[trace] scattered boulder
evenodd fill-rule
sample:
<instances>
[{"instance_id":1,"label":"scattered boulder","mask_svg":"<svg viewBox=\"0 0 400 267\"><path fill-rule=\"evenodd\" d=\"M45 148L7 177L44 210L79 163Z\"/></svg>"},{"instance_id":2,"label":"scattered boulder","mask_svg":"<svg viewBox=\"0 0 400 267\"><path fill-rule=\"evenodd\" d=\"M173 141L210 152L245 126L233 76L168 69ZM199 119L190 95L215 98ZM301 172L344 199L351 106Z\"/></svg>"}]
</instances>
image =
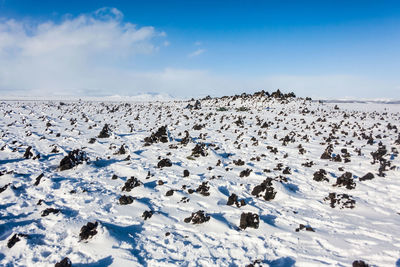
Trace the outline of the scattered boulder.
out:
<instances>
[{"instance_id":1,"label":"scattered boulder","mask_svg":"<svg viewBox=\"0 0 400 267\"><path fill-rule=\"evenodd\" d=\"M194 213L189 217L184 219L185 224L186 223L188 223L192 222L194 224L201 224L206 222L210 220L210 216L205 214L203 210L200 210Z\"/></svg>"},{"instance_id":2,"label":"scattered boulder","mask_svg":"<svg viewBox=\"0 0 400 267\"><path fill-rule=\"evenodd\" d=\"M80 241L85 240L87 240L97 234L97 230L98 222L96 221L95 223L89 222L81 228L81 231L79 235L80 239Z\"/></svg>"},{"instance_id":3,"label":"scattered boulder","mask_svg":"<svg viewBox=\"0 0 400 267\"><path fill-rule=\"evenodd\" d=\"M259 221L259 216L258 214L254 214L250 212L246 213L242 213L241 215L240 222L240 228L244 230L245 229L248 227L258 229L260 220Z\"/></svg>"},{"instance_id":4,"label":"scattered boulder","mask_svg":"<svg viewBox=\"0 0 400 267\"><path fill-rule=\"evenodd\" d=\"M41 216L43 217L47 216L51 213L56 214L60 212L60 210L58 209L52 208L48 208L44 210L43 209Z\"/></svg>"},{"instance_id":5,"label":"scattered boulder","mask_svg":"<svg viewBox=\"0 0 400 267\"><path fill-rule=\"evenodd\" d=\"M77 149L76 150L70 151L67 156L64 157L61 161L59 165L59 170L62 171L66 170L71 169L76 166L83 163L88 161L88 158L85 152L81 150Z\"/></svg>"},{"instance_id":6,"label":"scattered boulder","mask_svg":"<svg viewBox=\"0 0 400 267\"><path fill-rule=\"evenodd\" d=\"M108 124L105 124L102 129L98 136L98 138L109 138L111 136L112 132Z\"/></svg>"},{"instance_id":7,"label":"scattered boulder","mask_svg":"<svg viewBox=\"0 0 400 267\"><path fill-rule=\"evenodd\" d=\"M231 205L235 204L236 206L240 208L241 207L246 205L245 201L244 199L238 200L238 196L236 194L232 193L231 196L229 196L227 203L227 205L231 206Z\"/></svg>"},{"instance_id":8,"label":"scattered boulder","mask_svg":"<svg viewBox=\"0 0 400 267\"><path fill-rule=\"evenodd\" d=\"M210 186L208 186L208 182L202 182L201 186L200 184L199 186L196 190L196 192L204 196L209 196L210 194L209 192Z\"/></svg>"},{"instance_id":9,"label":"scattered boulder","mask_svg":"<svg viewBox=\"0 0 400 267\"><path fill-rule=\"evenodd\" d=\"M295 229L296 232L298 232L305 229L307 231L315 232L315 230L310 226L306 226L302 224L300 224L298 228Z\"/></svg>"},{"instance_id":10,"label":"scattered boulder","mask_svg":"<svg viewBox=\"0 0 400 267\"><path fill-rule=\"evenodd\" d=\"M45 177L44 176L44 175L42 172L36 179L35 183L33 184L36 186L38 186L40 182L41 178Z\"/></svg>"},{"instance_id":11,"label":"scattered boulder","mask_svg":"<svg viewBox=\"0 0 400 267\"><path fill-rule=\"evenodd\" d=\"M340 209L347 208L353 209L355 206L356 202L353 197L347 194L343 194L329 193L328 197L326 197L325 196L324 201L329 201L330 203L331 208L339 207Z\"/></svg>"},{"instance_id":12,"label":"scattered boulder","mask_svg":"<svg viewBox=\"0 0 400 267\"><path fill-rule=\"evenodd\" d=\"M251 193L254 196L260 197L263 196L263 198L267 201L274 199L276 194L273 187L272 186L272 178L267 178L259 185L255 186Z\"/></svg>"},{"instance_id":13,"label":"scattered boulder","mask_svg":"<svg viewBox=\"0 0 400 267\"><path fill-rule=\"evenodd\" d=\"M168 142L168 138L167 127L165 124L165 126L161 126L156 132L151 134L150 136L145 138L144 140L145 144L145 146L148 146L154 143L160 143L158 142L166 143Z\"/></svg>"},{"instance_id":14,"label":"scattered boulder","mask_svg":"<svg viewBox=\"0 0 400 267\"><path fill-rule=\"evenodd\" d=\"M326 172L324 169L320 169L320 170L315 172L313 175L313 180L318 181L318 182L325 181L329 182L329 180L326 176L327 173Z\"/></svg>"},{"instance_id":15,"label":"scattered boulder","mask_svg":"<svg viewBox=\"0 0 400 267\"><path fill-rule=\"evenodd\" d=\"M125 195L122 195L119 199L120 206L121 205L127 205L133 203L133 202L135 199L134 197Z\"/></svg>"},{"instance_id":16,"label":"scattered boulder","mask_svg":"<svg viewBox=\"0 0 400 267\"><path fill-rule=\"evenodd\" d=\"M355 183L353 178L352 177L352 173L350 172L345 172L345 173L341 175L341 176L337 178L336 184L332 185L335 186L344 186L348 189L350 190L355 188L356 187L356 183Z\"/></svg>"},{"instance_id":17,"label":"scattered boulder","mask_svg":"<svg viewBox=\"0 0 400 267\"><path fill-rule=\"evenodd\" d=\"M184 170L183 173L183 177L188 177L190 174L188 170Z\"/></svg>"},{"instance_id":18,"label":"scattered boulder","mask_svg":"<svg viewBox=\"0 0 400 267\"><path fill-rule=\"evenodd\" d=\"M373 174L369 172L370 173L368 173L363 176L359 178L359 181L362 181L371 180L375 177L374 176Z\"/></svg>"},{"instance_id":19,"label":"scattered boulder","mask_svg":"<svg viewBox=\"0 0 400 267\"><path fill-rule=\"evenodd\" d=\"M142 215L142 216L144 219L145 220L150 219L152 217L153 213L153 211L149 210L151 211L144 211Z\"/></svg>"},{"instance_id":20,"label":"scattered boulder","mask_svg":"<svg viewBox=\"0 0 400 267\"><path fill-rule=\"evenodd\" d=\"M139 186L143 183L138 180L138 179L133 176L131 176L125 183L123 187L122 186L122 191L126 191L129 192L134 188Z\"/></svg>"},{"instance_id":21,"label":"scattered boulder","mask_svg":"<svg viewBox=\"0 0 400 267\"><path fill-rule=\"evenodd\" d=\"M64 258L64 259L59 262L55 264L55 267L72 267L72 264L69 258L67 257Z\"/></svg>"},{"instance_id":22,"label":"scattered boulder","mask_svg":"<svg viewBox=\"0 0 400 267\"><path fill-rule=\"evenodd\" d=\"M158 168L169 167L173 166L172 165L172 162L169 160L171 159L165 158L161 160L160 160L157 165Z\"/></svg>"},{"instance_id":23,"label":"scattered boulder","mask_svg":"<svg viewBox=\"0 0 400 267\"><path fill-rule=\"evenodd\" d=\"M244 169L246 170L242 170L239 175L241 178L246 177L247 177L251 174L252 170L250 169Z\"/></svg>"},{"instance_id":24,"label":"scattered boulder","mask_svg":"<svg viewBox=\"0 0 400 267\"><path fill-rule=\"evenodd\" d=\"M25 152L23 156L25 159L28 159L33 157L33 153L31 152L32 148L32 146L28 146L28 147Z\"/></svg>"},{"instance_id":25,"label":"scattered boulder","mask_svg":"<svg viewBox=\"0 0 400 267\"><path fill-rule=\"evenodd\" d=\"M371 265L369 265L363 261L361 260L357 260L353 262L352 265L354 267L368 267Z\"/></svg>"},{"instance_id":26,"label":"scattered boulder","mask_svg":"<svg viewBox=\"0 0 400 267\"><path fill-rule=\"evenodd\" d=\"M206 145L203 143L197 143L195 147L192 150L192 156L196 157L200 157L201 156L206 157L208 154Z\"/></svg>"},{"instance_id":27,"label":"scattered boulder","mask_svg":"<svg viewBox=\"0 0 400 267\"><path fill-rule=\"evenodd\" d=\"M21 240L20 237L24 237L25 238L29 236L25 234L15 234L8 240L7 245L8 248L12 248L15 244Z\"/></svg>"}]
</instances>

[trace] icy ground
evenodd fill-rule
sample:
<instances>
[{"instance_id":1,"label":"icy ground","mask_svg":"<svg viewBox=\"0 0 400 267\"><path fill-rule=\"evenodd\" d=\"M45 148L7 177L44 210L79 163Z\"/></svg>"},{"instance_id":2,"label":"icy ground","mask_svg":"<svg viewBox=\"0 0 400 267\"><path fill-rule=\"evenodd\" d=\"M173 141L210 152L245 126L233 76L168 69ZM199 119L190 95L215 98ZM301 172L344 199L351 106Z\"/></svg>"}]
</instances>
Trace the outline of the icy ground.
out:
<instances>
[{"instance_id":1,"label":"icy ground","mask_svg":"<svg viewBox=\"0 0 400 267\"><path fill-rule=\"evenodd\" d=\"M26 101L2 101L0 107L0 266L53 266L67 256L74 266L217 266L351 266L354 261L361 260L372 266L400 266L400 161L398 155L400 147L400 105L350 103L330 104L296 98L268 97L262 94L202 99L199 106L192 101L146 102Z\"/></svg>"}]
</instances>

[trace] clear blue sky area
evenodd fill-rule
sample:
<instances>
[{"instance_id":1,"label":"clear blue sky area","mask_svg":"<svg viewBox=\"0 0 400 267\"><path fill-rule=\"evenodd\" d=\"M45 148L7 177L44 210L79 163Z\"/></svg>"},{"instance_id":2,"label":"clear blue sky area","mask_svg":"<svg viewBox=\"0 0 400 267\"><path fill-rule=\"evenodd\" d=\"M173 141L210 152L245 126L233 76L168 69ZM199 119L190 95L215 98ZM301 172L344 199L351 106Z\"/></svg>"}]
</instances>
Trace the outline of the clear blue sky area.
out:
<instances>
[{"instance_id":1,"label":"clear blue sky area","mask_svg":"<svg viewBox=\"0 0 400 267\"><path fill-rule=\"evenodd\" d=\"M117 21L122 25L129 23L136 24L137 29L151 25L160 36L154 36L144 41L154 46L151 52L138 52L123 59L97 63L113 67L110 72L120 70L127 75L110 77L99 85L99 94L136 94L150 91L178 95L197 95L212 94L217 95L262 89L271 91L277 88L318 97L400 98L400 1L196 1L74 1L44 1L0 0L0 24L12 20L24 25L25 40L44 33L35 27L50 21L56 25L62 25L67 20L90 14L104 7L115 8L124 16ZM5 70L0 68L0 93L7 94L12 92L40 94L41 85L37 80L34 87L23 88L24 84L15 82ZM69 84L72 94L96 94L96 83L85 81ZM11 48L0 45L0 61ZM146 78L151 77L160 80L147 87ZM3 25L0 29L0 35L12 32ZM57 87L57 80L43 86L44 90L50 86ZM194 90L183 90L184 86L190 87L196 83ZM138 49L136 45L118 49ZM119 80L112 89L112 78ZM59 73L66 73L66 69L60 69ZM60 82L65 78L60 74ZM122 81L126 81L127 85L123 86ZM6 82L1 82L2 77Z\"/></svg>"}]
</instances>

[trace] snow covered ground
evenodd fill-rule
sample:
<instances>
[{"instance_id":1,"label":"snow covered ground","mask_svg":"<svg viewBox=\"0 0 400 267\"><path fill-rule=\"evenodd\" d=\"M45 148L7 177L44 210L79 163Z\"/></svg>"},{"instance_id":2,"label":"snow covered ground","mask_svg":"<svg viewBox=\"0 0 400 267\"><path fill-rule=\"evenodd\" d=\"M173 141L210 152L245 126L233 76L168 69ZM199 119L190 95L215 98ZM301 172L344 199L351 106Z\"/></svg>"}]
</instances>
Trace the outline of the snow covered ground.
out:
<instances>
[{"instance_id":1,"label":"snow covered ground","mask_svg":"<svg viewBox=\"0 0 400 267\"><path fill-rule=\"evenodd\" d=\"M361 103L323 103L296 98L274 98L257 94L232 97L202 99L197 110L194 101L129 102L67 101L1 101L0 107L0 266L53 266L67 256L74 266L245 266L351 266L354 261L362 260L371 266L400 266L400 161L398 155L400 147L400 105ZM99 223L90 231L80 231L88 222Z\"/></svg>"}]
</instances>

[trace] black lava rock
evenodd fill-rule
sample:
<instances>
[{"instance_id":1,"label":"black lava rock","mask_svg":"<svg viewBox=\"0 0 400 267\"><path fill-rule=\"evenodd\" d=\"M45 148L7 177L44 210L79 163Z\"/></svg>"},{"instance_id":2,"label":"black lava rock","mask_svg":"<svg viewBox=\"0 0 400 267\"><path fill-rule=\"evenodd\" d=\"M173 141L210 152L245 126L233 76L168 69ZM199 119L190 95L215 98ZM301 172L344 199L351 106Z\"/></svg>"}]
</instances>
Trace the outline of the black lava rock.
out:
<instances>
[{"instance_id":1,"label":"black lava rock","mask_svg":"<svg viewBox=\"0 0 400 267\"><path fill-rule=\"evenodd\" d=\"M80 237L80 241L89 239L90 238L97 234L97 230L98 222L93 223L89 222L81 228L81 231L79 235Z\"/></svg>"},{"instance_id":2,"label":"black lava rock","mask_svg":"<svg viewBox=\"0 0 400 267\"><path fill-rule=\"evenodd\" d=\"M240 223L240 227L241 229L245 229L248 227L258 229L259 225L259 215L248 212L250 213L243 213L241 214Z\"/></svg>"}]
</instances>

